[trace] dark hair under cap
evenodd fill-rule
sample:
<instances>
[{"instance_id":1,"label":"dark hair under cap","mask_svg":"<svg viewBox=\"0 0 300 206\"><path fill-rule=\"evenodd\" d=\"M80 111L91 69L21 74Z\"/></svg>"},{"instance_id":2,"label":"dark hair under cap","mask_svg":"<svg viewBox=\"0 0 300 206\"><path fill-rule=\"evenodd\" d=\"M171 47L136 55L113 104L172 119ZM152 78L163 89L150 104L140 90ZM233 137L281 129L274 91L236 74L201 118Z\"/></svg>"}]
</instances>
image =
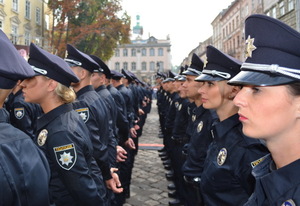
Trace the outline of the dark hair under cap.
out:
<instances>
[{"instance_id":1,"label":"dark hair under cap","mask_svg":"<svg viewBox=\"0 0 300 206\"><path fill-rule=\"evenodd\" d=\"M98 70L100 66L98 65L96 61L95 61L88 55L80 51L71 45L69 44L67 44L67 52L68 54L65 60L71 67L75 67L78 66L83 68L91 72L92 73L95 71L93 70Z\"/></svg>"},{"instance_id":2,"label":"dark hair under cap","mask_svg":"<svg viewBox=\"0 0 300 206\"><path fill-rule=\"evenodd\" d=\"M91 58L98 63L98 64L102 70L101 73L105 74L107 79L110 79L111 77L111 72L107 65L98 57L94 55L90 55Z\"/></svg>"},{"instance_id":3,"label":"dark hair under cap","mask_svg":"<svg viewBox=\"0 0 300 206\"><path fill-rule=\"evenodd\" d=\"M119 80L125 76L119 72L115 71L116 70L111 70L111 78L115 80Z\"/></svg>"},{"instance_id":4,"label":"dark hair under cap","mask_svg":"<svg viewBox=\"0 0 300 206\"><path fill-rule=\"evenodd\" d=\"M228 82L230 84L245 85L268 86L281 85L288 84L300 81L300 33L290 27L284 23L271 17L264 15L255 14L248 17L245 22L245 32L247 59L242 65L241 72Z\"/></svg>"},{"instance_id":5,"label":"dark hair under cap","mask_svg":"<svg viewBox=\"0 0 300 206\"><path fill-rule=\"evenodd\" d=\"M232 78L238 73L240 72L240 68L242 63L241 61L230 56L226 54L214 47L210 45L207 48L206 54L207 58L207 62L206 66L203 70L201 75L196 78L195 81L215 81L228 80Z\"/></svg>"},{"instance_id":6,"label":"dark hair under cap","mask_svg":"<svg viewBox=\"0 0 300 206\"><path fill-rule=\"evenodd\" d=\"M30 50L28 63L31 65L36 74L46 76L66 86L70 86L72 82L76 83L80 81L79 80L70 67L63 59L44 50L36 46L35 44L31 43L30 46Z\"/></svg>"},{"instance_id":7,"label":"dark hair under cap","mask_svg":"<svg viewBox=\"0 0 300 206\"><path fill-rule=\"evenodd\" d=\"M201 60L199 56L198 56L194 53L193 52L192 59L190 66L183 72L182 73L183 75L187 75L198 76L200 75L204 65L203 61Z\"/></svg>"},{"instance_id":8,"label":"dark hair under cap","mask_svg":"<svg viewBox=\"0 0 300 206\"><path fill-rule=\"evenodd\" d=\"M0 32L0 84L0 88L3 89L11 89L15 86L17 81L20 80L28 78L33 77L35 74L31 67L30 66L23 57L22 57L14 46L1 29Z\"/></svg>"}]
</instances>

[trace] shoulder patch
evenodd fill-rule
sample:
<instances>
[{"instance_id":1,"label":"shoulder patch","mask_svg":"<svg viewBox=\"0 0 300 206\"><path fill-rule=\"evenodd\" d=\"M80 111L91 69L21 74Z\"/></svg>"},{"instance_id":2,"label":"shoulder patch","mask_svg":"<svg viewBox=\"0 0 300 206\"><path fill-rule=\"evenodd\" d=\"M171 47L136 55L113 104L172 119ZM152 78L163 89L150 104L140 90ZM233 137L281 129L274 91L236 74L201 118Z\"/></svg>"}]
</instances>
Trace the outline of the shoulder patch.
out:
<instances>
[{"instance_id":1,"label":"shoulder patch","mask_svg":"<svg viewBox=\"0 0 300 206\"><path fill-rule=\"evenodd\" d=\"M85 123L89 120L89 108L85 107L87 108L80 108L75 110L82 118Z\"/></svg>"},{"instance_id":2,"label":"shoulder patch","mask_svg":"<svg viewBox=\"0 0 300 206\"><path fill-rule=\"evenodd\" d=\"M24 107L19 107L21 108L14 108L14 114L16 118L20 120L21 119L24 117L25 113Z\"/></svg>"},{"instance_id":3,"label":"shoulder patch","mask_svg":"<svg viewBox=\"0 0 300 206\"><path fill-rule=\"evenodd\" d=\"M281 205L284 206L296 206L295 202L291 199L287 200Z\"/></svg>"},{"instance_id":4,"label":"shoulder patch","mask_svg":"<svg viewBox=\"0 0 300 206\"><path fill-rule=\"evenodd\" d=\"M72 143L73 144L63 145L58 147L54 147L53 149L56 157L56 160L59 166L66 170L70 170L75 164L77 159L77 154L75 149L75 145Z\"/></svg>"}]
</instances>

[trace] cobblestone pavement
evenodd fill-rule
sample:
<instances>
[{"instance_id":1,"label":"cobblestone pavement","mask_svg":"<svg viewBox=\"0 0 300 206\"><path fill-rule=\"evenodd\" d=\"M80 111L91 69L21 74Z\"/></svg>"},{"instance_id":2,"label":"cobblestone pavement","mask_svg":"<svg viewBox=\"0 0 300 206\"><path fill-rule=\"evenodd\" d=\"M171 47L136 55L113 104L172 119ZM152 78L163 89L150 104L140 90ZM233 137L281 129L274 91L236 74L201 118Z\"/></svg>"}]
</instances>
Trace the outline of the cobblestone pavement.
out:
<instances>
[{"instance_id":1,"label":"cobblestone pavement","mask_svg":"<svg viewBox=\"0 0 300 206\"><path fill-rule=\"evenodd\" d=\"M134 166L133 170L131 188L131 197L126 200L125 206L157 206L168 205L168 202L171 200L168 196L168 191L167 186L171 183L166 180L165 175L166 170L164 168L161 159L159 158L157 148L149 146L141 146L136 157ZM140 138L139 141L140 144L162 144L162 139L158 138L159 126L158 114L157 112L156 101L154 100L152 104L151 112L148 116L144 127L143 134Z\"/></svg>"}]
</instances>

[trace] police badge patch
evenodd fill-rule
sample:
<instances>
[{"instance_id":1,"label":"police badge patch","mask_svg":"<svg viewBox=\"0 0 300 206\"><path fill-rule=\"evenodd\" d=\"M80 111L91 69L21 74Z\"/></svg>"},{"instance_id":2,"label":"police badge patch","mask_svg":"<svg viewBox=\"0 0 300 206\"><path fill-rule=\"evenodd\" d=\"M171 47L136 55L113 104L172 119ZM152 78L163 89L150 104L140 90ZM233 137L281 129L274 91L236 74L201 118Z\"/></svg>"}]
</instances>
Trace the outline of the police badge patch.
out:
<instances>
[{"instance_id":1,"label":"police badge patch","mask_svg":"<svg viewBox=\"0 0 300 206\"><path fill-rule=\"evenodd\" d=\"M203 127L203 121L200 121L197 127L197 131L198 133L201 132L201 131Z\"/></svg>"},{"instance_id":2,"label":"police badge patch","mask_svg":"<svg viewBox=\"0 0 300 206\"><path fill-rule=\"evenodd\" d=\"M196 119L196 115L192 115L192 121L194 122Z\"/></svg>"},{"instance_id":3,"label":"police badge patch","mask_svg":"<svg viewBox=\"0 0 300 206\"><path fill-rule=\"evenodd\" d=\"M87 108L80 108L75 110L82 118L85 123L88 121L89 117L89 109Z\"/></svg>"},{"instance_id":4,"label":"police badge patch","mask_svg":"<svg viewBox=\"0 0 300 206\"><path fill-rule=\"evenodd\" d=\"M296 206L295 202L291 199L287 200L281 205L284 206Z\"/></svg>"},{"instance_id":5,"label":"police badge patch","mask_svg":"<svg viewBox=\"0 0 300 206\"><path fill-rule=\"evenodd\" d=\"M70 170L75 164L77 159L77 155L76 153L75 146L72 142L72 144L65 145L53 148L56 158L56 160L60 167L61 167L66 170Z\"/></svg>"},{"instance_id":6,"label":"police badge patch","mask_svg":"<svg viewBox=\"0 0 300 206\"><path fill-rule=\"evenodd\" d=\"M227 156L227 152L226 148L222 148L219 152L218 156L217 157L217 163L219 166L223 165L226 160Z\"/></svg>"},{"instance_id":7,"label":"police badge patch","mask_svg":"<svg viewBox=\"0 0 300 206\"><path fill-rule=\"evenodd\" d=\"M47 138L48 132L46 129L44 129L39 133L38 137L37 142L39 146L43 146L45 143Z\"/></svg>"},{"instance_id":8,"label":"police badge patch","mask_svg":"<svg viewBox=\"0 0 300 206\"><path fill-rule=\"evenodd\" d=\"M24 107L20 107L22 108L15 108L14 110L14 114L16 118L20 120L21 119L24 117L25 112Z\"/></svg>"}]
</instances>

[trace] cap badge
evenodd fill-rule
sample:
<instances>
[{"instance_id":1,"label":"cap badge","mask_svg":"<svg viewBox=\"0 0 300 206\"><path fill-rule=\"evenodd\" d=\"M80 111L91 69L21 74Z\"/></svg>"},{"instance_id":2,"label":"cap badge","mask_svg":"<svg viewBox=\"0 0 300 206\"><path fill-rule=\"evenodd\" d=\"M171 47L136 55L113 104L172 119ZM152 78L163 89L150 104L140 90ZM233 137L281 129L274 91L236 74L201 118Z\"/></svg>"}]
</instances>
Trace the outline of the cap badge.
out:
<instances>
[{"instance_id":1,"label":"cap badge","mask_svg":"<svg viewBox=\"0 0 300 206\"><path fill-rule=\"evenodd\" d=\"M226 160L227 156L227 152L226 148L222 148L219 152L218 156L217 157L217 163L219 166L223 165Z\"/></svg>"},{"instance_id":2,"label":"cap badge","mask_svg":"<svg viewBox=\"0 0 300 206\"><path fill-rule=\"evenodd\" d=\"M203 121L200 121L200 122L197 127L197 131L198 133L201 132L201 131L203 127Z\"/></svg>"},{"instance_id":3,"label":"cap badge","mask_svg":"<svg viewBox=\"0 0 300 206\"><path fill-rule=\"evenodd\" d=\"M204 58L203 64L204 62L203 68L205 68L208 62L207 57L206 55Z\"/></svg>"},{"instance_id":4,"label":"cap badge","mask_svg":"<svg viewBox=\"0 0 300 206\"><path fill-rule=\"evenodd\" d=\"M45 143L47 138L48 132L46 129L44 129L39 133L38 137L37 142L39 146L43 146Z\"/></svg>"},{"instance_id":5,"label":"cap badge","mask_svg":"<svg viewBox=\"0 0 300 206\"><path fill-rule=\"evenodd\" d=\"M256 48L254 45L254 41L255 39L250 37L250 35L249 35L246 41L246 52L245 50L246 57L250 57L250 58L252 57L252 53Z\"/></svg>"},{"instance_id":6,"label":"cap badge","mask_svg":"<svg viewBox=\"0 0 300 206\"><path fill-rule=\"evenodd\" d=\"M296 206L295 202L291 199L287 200L281 205L284 206Z\"/></svg>"}]
</instances>

